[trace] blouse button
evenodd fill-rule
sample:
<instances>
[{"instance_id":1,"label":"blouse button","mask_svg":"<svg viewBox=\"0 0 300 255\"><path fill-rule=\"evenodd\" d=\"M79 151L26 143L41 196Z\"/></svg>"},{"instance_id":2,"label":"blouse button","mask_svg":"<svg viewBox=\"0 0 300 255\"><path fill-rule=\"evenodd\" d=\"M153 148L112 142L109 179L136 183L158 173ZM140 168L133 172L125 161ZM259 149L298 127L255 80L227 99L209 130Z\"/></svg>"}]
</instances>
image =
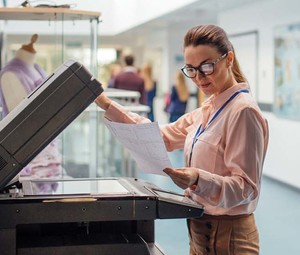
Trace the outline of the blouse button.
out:
<instances>
[{"instance_id":1,"label":"blouse button","mask_svg":"<svg viewBox=\"0 0 300 255\"><path fill-rule=\"evenodd\" d=\"M212 224L209 222L207 222L206 225L207 228L210 229L212 228Z\"/></svg>"}]
</instances>

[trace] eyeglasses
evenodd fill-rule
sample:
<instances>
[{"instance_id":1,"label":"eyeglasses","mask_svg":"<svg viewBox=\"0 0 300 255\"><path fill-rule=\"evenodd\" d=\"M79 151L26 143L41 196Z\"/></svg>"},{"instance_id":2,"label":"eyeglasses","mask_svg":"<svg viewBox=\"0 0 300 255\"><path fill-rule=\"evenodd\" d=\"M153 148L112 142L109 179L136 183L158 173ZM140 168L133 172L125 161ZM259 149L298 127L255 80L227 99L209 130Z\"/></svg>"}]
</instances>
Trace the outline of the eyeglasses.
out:
<instances>
[{"instance_id":1,"label":"eyeglasses","mask_svg":"<svg viewBox=\"0 0 300 255\"><path fill-rule=\"evenodd\" d=\"M209 63L205 63L198 66L199 67L187 66L185 64L185 66L181 68L181 70L184 74L186 76L189 78L195 78L197 74L197 70L199 71L201 75L205 77L205 76L213 74L215 66L218 63L225 58L228 54L229 53L226 53L221 56L221 57L217 59L213 62Z\"/></svg>"}]
</instances>

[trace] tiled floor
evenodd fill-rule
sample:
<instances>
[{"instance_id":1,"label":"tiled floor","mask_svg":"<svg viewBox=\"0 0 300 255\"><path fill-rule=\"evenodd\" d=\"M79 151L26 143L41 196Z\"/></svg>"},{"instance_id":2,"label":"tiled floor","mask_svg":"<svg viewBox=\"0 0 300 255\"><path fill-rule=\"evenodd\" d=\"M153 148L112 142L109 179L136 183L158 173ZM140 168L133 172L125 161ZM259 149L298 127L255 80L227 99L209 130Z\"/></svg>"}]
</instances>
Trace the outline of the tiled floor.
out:
<instances>
[{"instance_id":1,"label":"tiled floor","mask_svg":"<svg viewBox=\"0 0 300 255\"><path fill-rule=\"evenodd\" d=\"M260 233L260 237L261 255L300 255L300 246L299 242L300 232L300 191L280 183L264 176L262 182L262 187L260 199L258 207L255 213L257 223ZM185 219L169 219L165 220L155 220L156 235L155 239L164 251L166 255L183 255L188 254L188 241L186 223ZM148 180L154 183L161 188L182 193L182 191L177 187L166 177L152 175L148 175L140 173L139 178ZM176 151L169 154L174 167L178 166L182 166L182 151Z\"/></svg>"}]
</instances>

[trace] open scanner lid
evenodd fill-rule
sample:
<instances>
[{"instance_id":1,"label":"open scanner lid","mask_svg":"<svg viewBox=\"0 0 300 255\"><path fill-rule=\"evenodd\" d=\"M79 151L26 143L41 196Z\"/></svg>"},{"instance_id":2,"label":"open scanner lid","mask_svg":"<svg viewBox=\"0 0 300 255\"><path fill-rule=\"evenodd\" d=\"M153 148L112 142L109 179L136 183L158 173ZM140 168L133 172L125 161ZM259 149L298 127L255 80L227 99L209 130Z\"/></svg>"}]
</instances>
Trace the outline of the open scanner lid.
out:
<instances>
[{"instance_id":1,"label":"open scanner lid","mask_svg":"<svg viewBox=\"0 0 300 255\"><path fill-rule=\"evenodd\" d=\"M75 61L69 60L60 66L35 90L30 94L0 122L0 191L3 191L8 183L40 152L86 108L103 92L102 86L83 65Z\"/></svg>"}]
</instances>

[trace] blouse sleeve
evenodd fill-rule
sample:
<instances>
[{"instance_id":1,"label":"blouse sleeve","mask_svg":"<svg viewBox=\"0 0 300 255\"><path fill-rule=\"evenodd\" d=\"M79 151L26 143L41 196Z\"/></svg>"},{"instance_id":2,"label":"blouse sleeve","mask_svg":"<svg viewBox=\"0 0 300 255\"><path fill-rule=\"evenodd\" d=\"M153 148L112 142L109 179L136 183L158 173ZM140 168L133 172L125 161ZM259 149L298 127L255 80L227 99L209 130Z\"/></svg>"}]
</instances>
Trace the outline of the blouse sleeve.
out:
<instances>
[{"instance_id":1,"label":"blouse sleeve","mask_svg":"<svg viewBox=\"0 0 300 255\"><path fill-rule=\"evenodd\" d=\"M239 205L246 204L258 197L262 169L265 152L267 138L268 134L266 122L256 110L249 108L245 108L233 116L230 121L229 128L226 134L226 145L224 155L224 162L225 166L230 172L230 176L221 176L216 174L212 174L206 171L199 169L199 179L195 193L201 196L211 205L226 208L234 207Z\"/></svg>"},{"instance_id":2,"label":"blouse sleeve","mask_svg":"<svg viewBox=\"0 0 300 255\"><path fill-rule=\"evenodd\" d=\"M115 102L112 102L108 108L105 113L105 118L107 118L109 120L121 123L138 124L143 123L147 123L152 122L148 119L138 114L128 111L126 108Z\"/></svg>"},{"instance_id":3,"label":"blouse sleeve","mask_svg":"<svg viewBox=\"0 0 300 255\"><path fill-rule=\"evenodd\" d=\"M189 113L185 114L176 121L166 125L162 126L161 127L161 131L163 139L167 149L167 151L172 151L176 149L182 149L184 146L189 130L193 125L193 121L192 121L194 113L192 112L193 113Z\"/></svg>"}]
</instances>

